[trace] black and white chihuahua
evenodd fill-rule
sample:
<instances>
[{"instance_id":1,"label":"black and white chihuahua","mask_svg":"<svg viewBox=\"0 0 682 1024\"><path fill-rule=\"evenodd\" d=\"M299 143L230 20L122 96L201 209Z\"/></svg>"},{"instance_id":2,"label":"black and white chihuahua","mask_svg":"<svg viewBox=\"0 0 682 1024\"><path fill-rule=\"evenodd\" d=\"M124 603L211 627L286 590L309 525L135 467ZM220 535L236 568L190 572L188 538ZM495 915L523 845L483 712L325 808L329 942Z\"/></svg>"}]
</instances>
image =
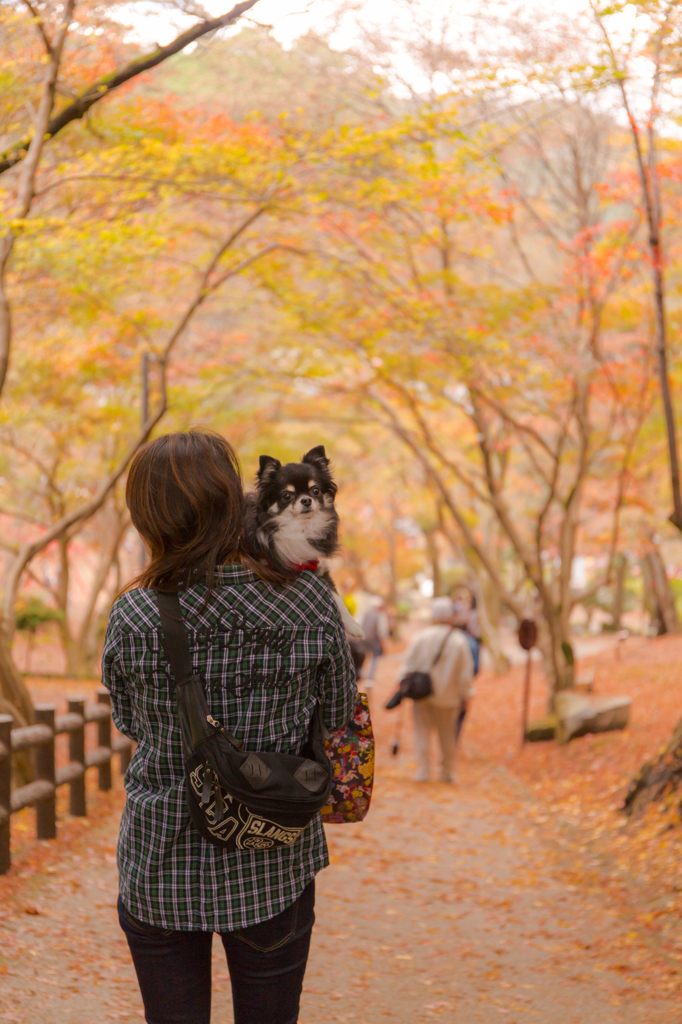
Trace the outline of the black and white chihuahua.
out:
<instances>
[{"instance_id":1,"label":"black and white chihuahua","mask_svg":"<svg viewBox=\"0 0 682 1024\"><path fill-rule=\"evenodd\" d=\"M260 467L256 476L256 491L246 496L245 535L249 549L274 564L281 563L290 568L315 571L330 587L347 633L354 637L364 637L361 628L349 613L335 587L326 562L338 549L338 516L334 504L337 488L329 468L330 464L323 445L319 445L308 452L299 463L283 464L272 456L260 455Z\"/></svg>"}]
</instances>

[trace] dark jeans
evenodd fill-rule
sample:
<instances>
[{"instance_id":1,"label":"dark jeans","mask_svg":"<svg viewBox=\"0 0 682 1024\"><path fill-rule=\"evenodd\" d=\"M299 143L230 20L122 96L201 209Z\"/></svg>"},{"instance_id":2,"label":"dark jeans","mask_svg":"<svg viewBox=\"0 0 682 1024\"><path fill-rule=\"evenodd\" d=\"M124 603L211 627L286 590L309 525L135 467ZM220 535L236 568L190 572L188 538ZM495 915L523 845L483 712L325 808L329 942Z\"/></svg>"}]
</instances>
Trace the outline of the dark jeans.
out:
<instances>
[{"instance_id":1,"label":"dark jeans","mask_svg":"<svg viewBox=\"0 0 682 1024\"><path fill-rule=\"evenodd\" d=\"M296 1024L314 917L315 886L313 881L304 890L299 898L282 913L269 920L241 930L221 934L231 979L235 1024ZM210 1024L212 932L166 930L138 921L127 911L119 897L119 921L128 941L141 992L148 1024Z\"/></svg>"}]
</instances>

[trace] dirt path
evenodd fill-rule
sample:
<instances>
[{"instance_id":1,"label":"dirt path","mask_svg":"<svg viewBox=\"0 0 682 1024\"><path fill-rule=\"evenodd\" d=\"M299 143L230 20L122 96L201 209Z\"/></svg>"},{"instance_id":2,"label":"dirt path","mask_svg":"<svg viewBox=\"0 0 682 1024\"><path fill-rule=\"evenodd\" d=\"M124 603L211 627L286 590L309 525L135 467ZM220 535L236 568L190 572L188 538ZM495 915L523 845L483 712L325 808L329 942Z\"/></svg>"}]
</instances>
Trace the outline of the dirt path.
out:
<instances>
[{"instance_id":1,"label":"dirt path","mask_svg":"<svg viewBox=\"0 0 682 1024\"><path fill-rule=\"evenodd\" d=\"M456 787L413 784L409 744L397 764L386 756L389 734L385 716L376 711L381 759L373 809L364 825L328 828L333 866L319 876L317 922L301 1012L301 1024L337 1021L370 1024L385 1018L406 1024L441 1018L455 1024L538 1021L542 1024L672 1024L682 1019L679 970L654 946L652 936L632 917L627 901L601 886L597 864L591 874L576 870L574 836L557 842L556 828L547 830L541 811L514 780L483 754L465 750ZM33 844L7 878L0 881L0 1020L31 1024L99 1024L105 1020L142 1020L135 980L115 916L116 880L114 852L121 792L99 799L92 819L66 822L58 844ZM213 1022L231 1022L228 975L215 943ZM379 697L390 685L388 661Z\"/></svg>"}]
</instances>

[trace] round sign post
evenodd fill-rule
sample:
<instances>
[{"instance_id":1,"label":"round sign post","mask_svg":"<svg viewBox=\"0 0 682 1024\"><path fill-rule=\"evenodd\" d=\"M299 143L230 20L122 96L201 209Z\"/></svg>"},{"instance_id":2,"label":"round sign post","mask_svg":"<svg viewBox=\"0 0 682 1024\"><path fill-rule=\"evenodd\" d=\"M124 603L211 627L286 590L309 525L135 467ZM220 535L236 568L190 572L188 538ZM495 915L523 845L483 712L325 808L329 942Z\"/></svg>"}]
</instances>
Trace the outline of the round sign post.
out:
<instances>
[{"instance_id":1,"label":"round sign post","mask_svg":"<svg viewBox=\"0 0 682 1024\"><path fill-rule=\"evenodd\" d=\"M537 641L537 627L535 622L530 619L525 619L521 621L518 632L518 638L520 646L527 651L527 659L525 681L524 686L522 720L522 746L525 744L529 710L531 679L531 652Z\"/></svg>"}]
</instances>

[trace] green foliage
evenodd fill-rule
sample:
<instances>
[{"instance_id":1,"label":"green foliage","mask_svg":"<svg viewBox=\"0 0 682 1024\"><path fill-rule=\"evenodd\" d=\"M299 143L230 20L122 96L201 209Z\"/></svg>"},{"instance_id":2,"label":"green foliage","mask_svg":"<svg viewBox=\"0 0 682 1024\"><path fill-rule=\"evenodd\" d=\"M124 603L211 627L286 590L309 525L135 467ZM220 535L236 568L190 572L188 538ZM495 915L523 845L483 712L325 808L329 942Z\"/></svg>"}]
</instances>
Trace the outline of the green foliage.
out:
<instances>
[{"instance_id":1,"label":"green foliage","mask_svg":"<svg viewBox=\"0 0 682 1024\"><path fill-rule=\"evenodd\" d=\"M16 628L20 631L35 634L39 628L51 622L63 623L64 617L62 612L49 606L36 595L22 596L17 603Z\"/></svg>"}]
</instances>

